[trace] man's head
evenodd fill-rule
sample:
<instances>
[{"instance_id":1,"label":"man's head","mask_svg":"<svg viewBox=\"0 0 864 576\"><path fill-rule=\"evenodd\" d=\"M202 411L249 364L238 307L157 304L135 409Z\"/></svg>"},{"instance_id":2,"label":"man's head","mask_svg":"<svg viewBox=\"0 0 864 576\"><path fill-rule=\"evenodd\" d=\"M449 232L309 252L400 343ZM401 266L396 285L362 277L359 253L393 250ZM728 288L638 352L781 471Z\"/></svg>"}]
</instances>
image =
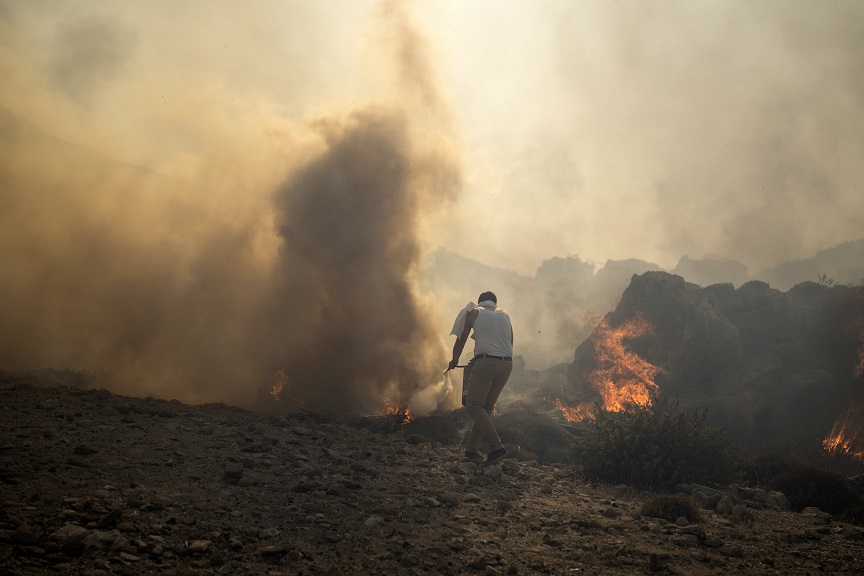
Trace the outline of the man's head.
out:
<instances>
[{"instance_id":1,"label":"man's head","mask_svg":"<svg viewBox=\"0 0 864 576\"><path fill-rule=\"evenodd\" d=\"M478 298L478 303L483 302L488 300L493 302L497 304L497 297L492 291L487 291L480 294Z\"/></svg>"}]
</instances>

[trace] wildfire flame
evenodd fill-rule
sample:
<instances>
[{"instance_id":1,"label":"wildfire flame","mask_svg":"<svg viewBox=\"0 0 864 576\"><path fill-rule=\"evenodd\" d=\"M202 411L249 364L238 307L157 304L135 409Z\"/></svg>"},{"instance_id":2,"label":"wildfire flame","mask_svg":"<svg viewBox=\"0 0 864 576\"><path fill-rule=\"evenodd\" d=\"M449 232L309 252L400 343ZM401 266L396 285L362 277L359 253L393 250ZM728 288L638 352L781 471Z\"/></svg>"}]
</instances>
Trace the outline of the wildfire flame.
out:
<instances>
[{"instance_id":1,"label":"wildfire flame","mask_svg":"<svg viewBox=\"0 0 864 576\"><path fill-rule=\"evenodd\" d=\"M276 381L270 392L275 401L282 401L283 397L283 393L287 395L288 385L288 379L283 370L279 370L275 375Z\"/></svg>"},{"instance_id":2,"label":"wildfire flame","mask_svg":"<svg viewBox=\"0 0 864 576\"><path fill-rule=\"evenodd\" d=\"M594 330L591 337L594 343L598 368L588 375L589 381L602 397L604 409L617 412L636 407L651 406L659 391L659 387L654 381L655 376L662 371L660 367L653 365L625 347L625 341L642 338L653 333L653 328L642 316L636 316L616 328L611 328L605 320L601 321Z\"/></svg>"},{"instance_id":3,"label":"wildfire flame","mask_svg":"<svg viewBox=\"0 0 864 576\"><path fill-rule=\"evenodd\" d=\"M660 367L653 365L625 347L625 342L645 337L653 333L653 327L640 315L635 317L616 328L611 328L605 320L601 320L595 328L591 336L594 346L598 368L590 373L587 377L593 388L600 394L602 401L600 408L615 412L651 405L659 392L659 387L654 381L655 376L662 371ZM584 403L573 406L565 404L560 399L548 399L560 410L566 420L570 422L579 422L594 420L595 405L591 403Z\"/></svg>"},{"instance_id":4,"label":"wildfire flame","mask_svg":"<svg viewBox=\"0 0 864 576\"><path fill-rule=\"evenodd\" d=\"M389 416L403 416L403 424L406 424L414 419L415 416L411 407L405 402L392 402L385 397L384 402L385 414Z\"/></svg>"},{"instance_id":5,"label":"wildfire flame","mask_svg":"<svg viewBox=\"0 0 864 576\"><path fill-rule=\"evenodd\" d=\"M564 403L559 399L554 399L552 401L568 422L574 422L592 421L594 418L594 410L593 406L587 403L580 404L576 406L570 406Z\"/></svg>"},{"instance_id":6,"label":"wildfire flame","mask_svg":"<svg viewBox=\"0 0 864 576\"><path fill-rule=\"evenodd\" d=\"M823 446L826 451L833 454L845 454L856 460L864 462L864 405L857 405L849 409L834 425L830 434L823 441Z\"/></svg>"}]
</instances>

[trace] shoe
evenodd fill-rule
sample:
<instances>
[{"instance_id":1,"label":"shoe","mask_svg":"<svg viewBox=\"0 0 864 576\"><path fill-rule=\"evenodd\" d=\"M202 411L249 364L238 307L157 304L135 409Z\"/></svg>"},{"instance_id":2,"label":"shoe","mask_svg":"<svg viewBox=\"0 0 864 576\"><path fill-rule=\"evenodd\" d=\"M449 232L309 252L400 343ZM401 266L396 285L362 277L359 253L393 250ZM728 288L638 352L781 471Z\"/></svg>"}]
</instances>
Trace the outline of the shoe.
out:
<instances>
[{"instance_id":1,"label":"shoe","mask_svg":"<svg viewBox=\"0 0 864 576\"><path fill-rule=\"evenodd\" d=\"M472 452L466 451L464 454L463 461L470 462L481 462L483 459L481 455L476 452Z\"/></svg>"},{"instance_id":2,"label":"shoe","mask_svg":"<svg viewBox=\"0 0 864 576\"><path fill-rule=\"evenodd\" d=\"M501 448L490 453L487 458L485 462L487 465L496 463L506 457L508 453L505 448Z\"/></svg>"}]
</instances>

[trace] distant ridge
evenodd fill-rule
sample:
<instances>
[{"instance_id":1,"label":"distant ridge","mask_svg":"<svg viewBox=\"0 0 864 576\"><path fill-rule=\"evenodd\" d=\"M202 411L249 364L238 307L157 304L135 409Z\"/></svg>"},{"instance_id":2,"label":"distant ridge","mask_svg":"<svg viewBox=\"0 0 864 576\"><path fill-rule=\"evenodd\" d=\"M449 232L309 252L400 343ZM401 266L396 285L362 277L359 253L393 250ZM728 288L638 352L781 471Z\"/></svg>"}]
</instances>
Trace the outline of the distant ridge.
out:
<instances>
[{"instance_id":1,"label":"distant ridge","mask_svg":"<svg viewBox=\"0 0 864 576\"><path fill-rule=\"evenodd\" d=\"M817 281L823 274L837 283L850 285L861 283L864 278L864 238L850 241L820 251L810 258L791 261L760 271L754 278L763 281L780 290L787 290L798 283L806 281Z\"/></svg>"}]
</instances>

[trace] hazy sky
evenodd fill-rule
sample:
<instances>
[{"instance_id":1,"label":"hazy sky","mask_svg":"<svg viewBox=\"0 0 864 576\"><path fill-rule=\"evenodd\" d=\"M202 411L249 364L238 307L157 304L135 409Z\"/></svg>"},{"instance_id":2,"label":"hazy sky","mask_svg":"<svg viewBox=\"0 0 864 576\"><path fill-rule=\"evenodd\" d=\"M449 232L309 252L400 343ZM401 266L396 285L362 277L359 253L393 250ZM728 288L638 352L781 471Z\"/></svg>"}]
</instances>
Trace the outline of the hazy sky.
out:
<instances>
[{"instance_id":1,"label":"hazy sky","mask_svg":"<svg viewBox=\"0 0 864 576\"><path fill-rule=\"evenodd\" d=\"M740 259L754 269L810 254L861 235L864 196L858 188L864 139L864 49L859 32L864 6L855 1L542 1L477 1L403 2L430 47L429 67L454 118L451 134L460 144L465 180L459 203L448 208L445 221L432 225L428 241L495 265L531 273L544 258L574 254L595 261L635 257L672 267L680 256ZM240 7L230 2L4 2L4 62L17 68L15 83L7 83L0 104L74 142L169 174L188 175L203 152L240 132L288 148L312 119L394 97L387 69L380 65L389 40L375 24L381 1L322 2L257 1ZM68 132L75 123L86 125L87 134ZM35 93L50 99L38 105L30 102Z\"/></svg>"},{"instance_id":2,"label":"hazy sky","mask_svg":"<svg viewBox=\"0 0 864 576\"><path fill-rule=\"evenodd\" d=\"M427 334L422 295L410 296L413 269L425 254L441 246L491 265L531 275L547 257L577 255L591 262L638 257L671 268L681 256L740 260L755 270L861 237L864 196L858 186L864 175L864 42L860 33L864 4L857 1L447 1L172 1L166 0L21 2L0 0L0 185L0 283L6 354L0 361L42 365L123 357L122 366L140 369L174 354L175 380L197 370L199 398L217 373L242 381L290 347L327 346L328 335L314 332L320 317L306 312L355 296L343 287L362 284L367 301L386 295L407 303L419 333ZM362 242L378 283L362 276L327 277L331 259ZM305 319L299 334L270 346L280 327L257 331L260 317L288 319L297 311ZM212 359L213 351L247 347L254 358L239 368ZM234 322L216 338L204 326L208 310ZM275 287L287 284L303 306L276 307ZM344 311L377 335L381 328L356 307ZM312 272L291 285L291 272L309 265ZM438 343L425 361L435 365L445 353ZM302 246L337 239L316 255ZM397 259L388 258L395 238L403 245ZM343 215L340 226L322 206ZM389 343L372 354L394 354ZM387 149L400 158L387 164Z\"/></svg>"},{"instance_id":3,"label":"hazy sky","mask_svg":"<svg viewBox=\"0 0 864 576\"><path fill-rule=\"evenodd\" d=\"M672 267L681 255L740 260L756 270L861 236L864 195L860 186L864 140L864 41L858 30L864 16L864 3L849 1L717 1L463 2L435 15L435 35L441 37L441 69L451 93L465 140L466 187L462 207L471 214L489 207L500 216L493 221L481 218L465 232L441 240L453 248L492 263L517 263L530 271L539 258L573 253L595 261L636 257Z\"/></svg>"}]
</instances>

